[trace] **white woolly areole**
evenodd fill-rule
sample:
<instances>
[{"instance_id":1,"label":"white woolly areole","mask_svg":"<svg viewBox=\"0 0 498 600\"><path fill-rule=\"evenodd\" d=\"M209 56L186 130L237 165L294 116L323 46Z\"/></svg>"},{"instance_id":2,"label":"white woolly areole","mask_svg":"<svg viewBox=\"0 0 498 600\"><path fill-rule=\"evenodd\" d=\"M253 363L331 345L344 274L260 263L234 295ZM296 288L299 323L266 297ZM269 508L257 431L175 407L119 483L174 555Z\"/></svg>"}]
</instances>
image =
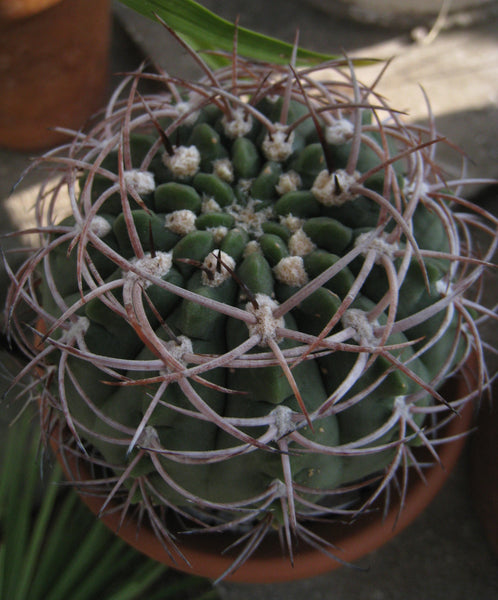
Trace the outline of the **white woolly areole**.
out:
<instances>
[{"instance_id":1,"label":"white woolly areole","mask_svg":"<svg viewBox=\"0 0 498 600\"><path fill-rule=\"evenodd\" d=\"M380 262L382 256L385 256L392 260L395 258L395 254L399 249L399 245L396 243L389 243L382 238L374 238L369 241L362 253L365 256L369 251L374 250L377 255L376 262ZM355 246L364 245L366 240L370 237L372 233L366 232L359 235L355 242Z\"/></svg>"},{"instance_id":2,"label":"white woolly areole","mask_svg":"<svg viewBox=\"0 0 498 600\"><path fill-rule=\"evenodd\" d=\"M308 254L314 250L316 246L312 240L311 240L301 227L290 237L288 244L288 248L291 255L300 257Z\"/></svg>"},{"instance_id":3,"label":"white woolly areole","mask_svg":"<svg viewBox=\"0 0 498 600\"><path fill-rule=\"evenodd\" d=\"M249 198L249 199L244 207L236 202L232 203L230 206L224 207L224 211L233 217L236 225L247 232L256 236L260 236L263 234L262 225L270 219L272 215L272 208L268 207L262 208L258 210L258 206L263 205L260 200Z\"/></svg>"},{"instance_id":4,"label":"white woolly areole","mask_svg":"<svg viewBox=\"0 0 498 600\"><path fill-rule=\"evenodd\" d=\"M183 121L185 123L191 125L196 121L199 115L199 110L197 110L197 104L191 100L189 101L184 101L178 102L175 106L175 108L179 117L187 115Z\"/></svg>"},{"instance_id":5,"label":"white woolly areole","mask_svg":"<svg viewBox=\"0 0 498 600\"><path fill-rule=\"evenodd\" d=\"M152 172L135 169L125 170L123 174L125 184L127 188L135 190L138 194L147 194L152 193L155 189L155 180L154 175Z\"/></svg>"},{"instance_id":6,"label":"white woolly areole","mask_svg":"<svg viewBox=\"0 0 498 600\"><path fill-rule=\"evenodd\" d=\"M172 172L175 176L182 177L186 177L195 175L199 169L201 157L198 149L194 146L180 146L174 150L174 154L170 156L167 152L163 154L163 162Z\"/></svg>"},{"instance_id":7,"label":"white woolly areole","mask_svg":"<svg viewBox=\"0 0 498 600\"><path fill-rule=\"evenodd\" d=\"M280 175L277 185L274 187L279 195L283 195L289 192L296 191L301 187L302 183L301 179L298 173L292 170L287 172Z\"/></svg>"},{"instance_id":8,"label":"white woolly areole","mask_svg":"<svg viewBox=\"0 0 498 600\"><path fill-rule=\"evenodd\" d=\"M165 218L165 227L179 235L185 235L195 230L196 228L195 224L197 217L193 211L186 209L182 209L169 213Z\"/></svg>"},{"instance_id":9,"label":"white woolly areole","mask_svg":"<svg viewBox=\"0 0 498 600\"><path fill-rule=\"evenodd\" d=\"M285 216L280 216L280 223L286 227L292 232L296 232L301 229L305 222L305 220L301 218L295 216L290 213Z\"/></svg>"},{"instance_id":10,"label":"white woolly areole","mask_svg":"<svg viewBox=\"0 0 498 600\"><path fill-rule=\"evenodd\" d=\"M177 340L170 340L165 343L165 348L171 355L175 359L185 365L183 358L185 354L193 354L193 348L191 339L183 335L179 335Z\"/></svg>"},{"instance_id":11,"label":"white woolly areole","mask_svg":"<svg viewBox=\"0 0 498 600\"><path fill-rule=\"evenodd\" d=\"M262 254L262 251L259 243L255 240L250 240L246 245L243 252L243 257L245 258L250 255L253 254Z\"/></svg>"},{"instance_id":12,"label":"white woolly areole","mask_svg":"<svg viewBox=\"0 0 498 600\"><path fill-rule=\"evenodd\" d=\"M215 227L207 227L209 228L205 229L213 234L213 239L215 244L219 244L221 243L228 232L228 228L225 226L219 226Z\"/></svg>"},{"instance_id":13,"label":"white woolly areole","mask_svg":"<svg viewBox=\"0 0 498 600\"><path fill-rule=\"evenodd\" d=\"M273 340L278 343L281 339L276 335L276 328L284 326L284 317L276 319L273 315L273 310L278 307L278 303L267 295L259 293L254 297L259 308L255 308L251 302L246 303L246 310L257 318L256 323L247 325L249 330L250 335L259 335L260 339L259 346L267 346L269 340Z\"/></svg>"},{"instance_id":14,"label":"white woolly areole","mask_svg":"<svg viewBox=\"0 0 498 600\"><path fill-rule=\"evenodd\" d=\"M341 319L342 324L345 328L352 327L355 331L352 338L360 344L365 344L375 346L377 341L373 328L378 325L375 321L374 325L368 320L367 315L364 310L356 309L347 309Z\"/></svg>"},{"instance_id":15,"label":"white woolly areole","mask_svg":"<svg viewBox=\"0 0 498 600\"><path fill-rule=\"evenodd\" d=\"M213 173L222 180L231 183L234 178L234 171L233 166L231 162L228 158L216 159L218 160L213 161Z\"/></svg>"},{"instance_id":16,"label":"white woolly areole","mask_svg":"<svg viewBox=\"0 0 498 600\"><path fill-rule=\"evenodd\" d=\"M237 183L241 193L249 194L251 186L254 180L253 178L240 178Z\"/></svg>"},{"instance_id":17,"label":"white woolly areole","mask_svg":"<svg viewBox=\"0 0 498 600\"><path fill-rule=\"evenodd\" d=\"M295 430L295 425L292 419L294 413L290 408L284 405L279 405L269 413L274 419L274 424L276 428L276 438L277 440L281 438Z\"/></svg>"},{"instance_id":18,"label":"white woolly areole","mask_svg":"<svg viewBox=\"0 0 498 600\"><path fill-rule=\"evenodd\" d=\"M96 235L98 238L102 238L106 236L110 232L112 228L110 223L103 217L97 214L92 220L90 225L90 229L92 233Z\"/></svg>"},{"instance_id":19,"label":"white woolly areole","mask_svg":"<svg viewBox=\"0 0 498 600\"><path fill-rule=\"evenodd\" d=\"M339 206L350 200L355 198L357 194L351 190L352 186L356 183L360 175L357 171L351 175L344 170L340 169L330 174L327 170L322 170L315 179L311 191L317 200L325 206Z\"/></svg>"},{"instance_id":20,"label":"white woolly areole","mask_svg":"<svg viewBox=\"0 0 498 600\"><path fill-rule=\"evenodd\" d=\"M214 198L210 197L205 197L202 202L201 212L204 213L216 212L220 212L221 208Z\"/></svg>"},{"instance_id":21,"label":"white woolly areole","mask_svg":"<svg viewBox=\"0 0 498 600\"><path fill-rule=\"evenodd\" d=\"M347 119L341 118L343 119L334 119L332 123L325 128L325 136L326 140L329 144L336 145L342 144L352 137L354 130L354 126L352 122Z\"/></svg>"},{"instance_id":22,"label":"white woolly areole","mask_svg":"<svg viewBox=\"0 0 498 600\"><path fill-rule=\"evenodd\" d=\"M161 447L159 436L156 429L153 426L149 425L144 428L137 441L137 447L142 448L152 448L156 449Z\"/></svg>"},{"instance_id":23,"label":"white woolly areole","mask_svg":"<svg viewBox=\"0 0 498 600\"><path fill-rule=\"evenodd\" d=\"M203 284L212 287L217 287L231 277L231 273L235 270L236 264L235 260L229 255L222 250L216 249L209 253L205 258L203 262L203 269L201 277Z\"/></svg>"},{"instance_id":24,"label":"white woolly areole","mask_svg":"<svg viewBox=\"0 0 498 600\"><path fill-rule=\"evenodd\" d=\"M407 395L399 395L394 398L393 404L396 409L398 413L406 418L411 418L411 411L412 403L406 403Z\"/></svg>"},{"instance_id":25,"label":"white woolly areole","mask_svg":"<svg viewBox=\"0 0 498 600\"><path fill-rule=\"evenodd\" d=\"M453 286L449 283L443 279L439 279L435 284L435 288L437 292L438 293L443 296L446 296L450 294L453 290Z\"/></svg>"},{"instance_id":26,"label":"white woolly areole","mask_svg":"<svg viewBox=\"0 0 498 600\"><path fill-rule=\"evenodd\" d=\"M70 328L63 334L60 341L66 343L72 342L74 339L84 335L88 329L90 325L90 320L86 317L78 317L76 321L72 323Z\"/></svg>"},{"instance_id":27,"label":"white woolly areole","mask_svg":"<svg viewBox=\"0 0 498 600\"><path fill-rule=\"evenodd\" d=\"M267 94L269 95L265 95L265 100L271 103L271 104L275 104L280 101L281 97L280 95L276 94Z\"/></svg>"},{"instance_id":28,"label":"white woolly areole","mask_svg":"<svg viewBox=\"0 0 498 600\"><path fill-rule=\"evenodd\" d=\"M148 275L161 278L167 275L172 265L172 253L170 252L157 251L153 258L150 253L146 253L142 259L135 258L131 260L132 263L144 276ZM129 271L124 274L128 277L139 277L133 272ZM152 284L143 277L144 287L148 287Z\"/></svg>"},{"instance_id":29,"label":"white woolly areole","mask_svg":"<svg viewBox=\"0 0 498 600\"><path fill-rule=\"evenodd\" d=\"M294 133L293 131L288 135L286 126L279 123L274 124L275 130L272 132L267 132L262 143L262 150L268 160L279 162L285 161L292 153L292 147L294 139Z\"/></svg>"},{"instance_id":30,"label":"white woolly areole","mask_svg":"<svg viewBox=\"0 0 498 600\"><path fill-rule=\"evenodd\" d=\"M231 115L224 115L221 121L225 134L231 138L236 138L241 137L250 132L253 122L252 116L240 106L233 110Z\"/></svg>"},{"instance_id":31,"label":"white woolly areole","mask_svg":"<svg viewBox=\"0 0 498 600\"><path fill-rule=\"evenodd\" d=\"M304 286L308 281L308 276L305 270L303 260L301 256L289 256L281 259L276 266L273 267L273 271L277 280L285 284L292 286Z\"/></svg>"},{"instance_id":32,"label":"white woolly areole","mask_svg":"<svg viewBox=\"0 0 498 600\"><path fill-rule=\"evenodd\" d=\"M403 190L407 198L412 198L416 190L418 190L418 198L426 197L431 190L431 186L425 181L419 181L416 179L412 181L405 179L404 182Z\"/></svg>"}]
</instances>

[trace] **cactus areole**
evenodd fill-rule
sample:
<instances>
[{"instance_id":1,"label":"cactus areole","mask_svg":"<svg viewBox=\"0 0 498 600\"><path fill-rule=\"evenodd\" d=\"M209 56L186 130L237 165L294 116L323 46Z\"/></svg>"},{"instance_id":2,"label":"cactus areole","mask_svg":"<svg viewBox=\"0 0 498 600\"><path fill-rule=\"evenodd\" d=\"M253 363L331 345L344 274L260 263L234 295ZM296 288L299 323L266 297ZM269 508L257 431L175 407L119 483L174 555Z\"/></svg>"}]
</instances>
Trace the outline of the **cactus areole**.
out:
<instances>
[{"instance_id":1,"label":"cactus areole","mask_svg":"<svg viewBox=\"0 0 498 600\"><path fill-rule=\"evenodd\" d=\"M496 246L496 222L480 208L473 212L459 193L464 180L449 177L434 159L438 137L433 128L407 125L375 90L360 84L348 60L301 70L232 58L229 65L192 82L140 71L127 77L112 98L99 125L40 160L60 172L60 180L41 189L37 206L41 246L12 277L8 306L10 333L31 357L40 381L41 404L48 431L56 420L66 425L68 447L94 464L94 481L108 503L117 501L123 513L136 507L180 563L171 526L172 515L188 529L240 532L240 555L229 572L246 560L264 537L278 530L291 557L294 543L322 545L306 526L315 519L354 519L378 498L404 493L408 467L421 470L414 448L424 445L436 461L441 420L452 420L487 381L475 320L487 311L480 306L477 283ZM472 350L477 350L479 383L474 393L449 401L439 394L440 384L462 365ZM25 305L44 326L44 335L33 344L33 327L24 321ZM144 78L164 84L165 91L142 96L139 90ZM477 252L471 240L474 227L489 239ZM68 217L55 217L66 191L70 200Z\"/></svg>"}]
</instances>

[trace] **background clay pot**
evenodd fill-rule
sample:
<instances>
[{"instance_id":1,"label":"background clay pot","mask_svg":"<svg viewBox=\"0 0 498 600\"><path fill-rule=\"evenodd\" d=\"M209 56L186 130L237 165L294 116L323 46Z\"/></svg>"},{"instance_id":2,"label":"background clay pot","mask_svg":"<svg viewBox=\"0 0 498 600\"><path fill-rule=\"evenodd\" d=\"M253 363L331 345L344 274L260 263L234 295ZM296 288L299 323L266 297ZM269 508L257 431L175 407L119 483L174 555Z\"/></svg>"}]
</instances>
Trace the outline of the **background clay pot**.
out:
<instances>
[{"instance_id":1,"label":"background clay pot","mask_svg":"<svg viewBox=\"0 0 498 600\"><path fill-rule=\"evenodd\" d=\"M7 2L0 0L0 79L2 86L0 97L0 145L15 150L34 151L60 144L67 140L67 136L52 130L55 126L78 130L84 125L88 118L102 106L107 92L111 19L110 0L25 0L18 2Z\"/></svg>"},{"instance_id":2,"label":"background clay pot","mask_svg":"<svg viewBox=\"0 0 498 600\"><path fill-rule=\"evenodd\" d=\"M426 482L422 481L415 473L411 474L408 491L401 513L399 503L393 499L389 512L383 518L382 503L352 524L322 523L309 527L312 531L334 544L340 549L337 554L341 561L353 562L380 547L404 529L426 508L442 487L456 463L467 439L463 434L470 429L473 411L472 403L467 403L459 417L452 419L443 431L443 435L457 438L439 448L441 465L432 466L424 472ZM213 579L218 578L232 563L238 554L230 552L221 553L238 538L229 534L201 534L177 535L175 541L189 563L190 567L180 558L176 561L168 554L147 523L138 524L130 515L123 519L116 503L111 502L101 517L103 523L132 546L156 560L177 569ZM342 565L323 553L308 546L301 545L294 554L294 565L292 566L287 555L282 551L277 533L266 537L250 559L231 575L227 577L228 581L251 583L274 583L312 577L331 571ZM65 431L54 430L51 440L51 445L67 476L82 493L81 498L94 514L98 515L105 499L101 489L92 494L92 485L84 482L92 479L86 464L73 453L64 448ZM466 369L465 376L447 383L444 394L445 398L460 397L468 393L473 383L471 369ZM426 457L429 463L432 458L425 449L419 448Z\"/></svg>"},{"instance_id":3,"label":"background clay pot","mask_svg":"<svg viewBox=\"0 0 498 600\"><path fill-rule=\"evenodd\" d=\"M10 19L26 17L39 12L51 6L60 2L62 0L0 0L0 18Z\"/></svg>"}]
</instances>

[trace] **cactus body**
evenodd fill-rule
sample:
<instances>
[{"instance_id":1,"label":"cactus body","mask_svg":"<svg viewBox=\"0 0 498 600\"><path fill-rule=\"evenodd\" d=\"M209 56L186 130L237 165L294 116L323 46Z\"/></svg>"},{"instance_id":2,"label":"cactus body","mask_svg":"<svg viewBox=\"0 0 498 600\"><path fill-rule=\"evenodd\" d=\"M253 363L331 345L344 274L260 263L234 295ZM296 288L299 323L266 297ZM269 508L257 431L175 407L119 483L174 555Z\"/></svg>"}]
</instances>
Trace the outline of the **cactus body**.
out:
<instances>
[{"instance_id":1,"label":"cactus body","mask_svg":"<svg viewBox=\"0 0 498 600\"><path fill-rule=\"evenodd\" d=\"M65 420L78 444L115 474L122 494L152 510L160 504L208 523L218 514L228 523L257 523L269 515L268 523L294 531L311 516L353 513L389 488L397 469L415 461L412 448L424 444L432 450L431 434L438 434L430 417L448 408L436 390L480 341L473 331L464 293L480 276L481 262L471 259L471 249L458 241L472 221L450 211L461 201L433 163L433 131L404 125L379 95L360 85L345 61L336 63L333 80L316 84L312 69L298 74L282 67L257 66L238 58L231 66L184 86L163 76L170 92L141 99L135 94L139 73L129 79L131 94L125 101L113 98L104 121L84 139L76 139L67 149L61 182L73 195L72 216L53 224L49 206L41 229L46 249L29 260L17 279L10 297L12 313L24 298L46 324L46 370L44 402ZM451 405L457 413L463 400ZM29 285L38 276L41 286ZM58 187L50 202L57 203Z\"/></svg>"}]
</instances>

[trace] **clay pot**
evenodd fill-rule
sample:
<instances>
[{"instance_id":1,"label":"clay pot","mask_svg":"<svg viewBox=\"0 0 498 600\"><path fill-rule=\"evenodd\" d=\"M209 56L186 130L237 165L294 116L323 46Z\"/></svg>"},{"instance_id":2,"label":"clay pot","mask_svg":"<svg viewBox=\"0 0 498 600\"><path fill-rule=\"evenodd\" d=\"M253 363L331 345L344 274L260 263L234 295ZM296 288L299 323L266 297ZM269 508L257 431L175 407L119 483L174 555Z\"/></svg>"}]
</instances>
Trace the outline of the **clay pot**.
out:
<instances>
[{"instance_id":1,"label":"clay pot","mask_svg":"<svg viewBox=\"0 0 498 600\"><path fill-rule=\"evenodd\" d=\"M62 0L0 0L0 18L5 19L12 19L23 18L40 12L51 6L60 2Z\"/></svg>"},{"instance_id":2,"label":"clay pot","mask_svg":"<svg viewBox=\"0 0 498 600\"><path fill-rule=\"evenodd\" d=\"M398 505L394 500L387 515L382 517L382 506L357 520L352 524L314 524L311 529L340 548L340 559L347 562L353 562L380 547L410 524L427 506L440 490L455 465L465 443L465 437L459 435L469 430L472 420L473 406L468 402L460 417L452 419L443 431L443 436L458 437L440 448L441 466L435 465L425 471L425 483L416 474L412 475L403 509L400 514ZM129 516L121 523L121 513L117 506L111 503L101 518L105 525L118 534L126 542L148 556L171 567L213 579L218 578L232 563L237 554L223 552L237 537L228 533L218 534L177 535L175 541L191 566L179 560L175 562L166 551L146 522L138 523ZM341 565L319 551L303 544L299 545L294 556L294 567L282 550L276 533L267 536L249 560L226 579L230 581L252 583L272 583L307 578L328 572ZM81 498L94 514L98 514L105 499L98 490L92 495L92 485L84 482L91 479L88 465L69 451L63 449L64 431L56 430L52 437L51 444L68 477L82 493ZM444 395L448 398L462 396L468 392L473 372L469 369L465 376L448 383ZM419 448L423 458L430 462L431 458L427 450Z\"/></svg>"},{"instance_id":3,"label":"clay pot","mask_svg":"<svg viewBox=\"0 0 498 600\"><path fill-rule=\"evenodd\" d=\"M0 0L0 78L2 89L0 96L0 145L10 149L26 151L35 151L55 146L68 140L67 135L54 131L54 126L79 130L85 123L104 103L107 93L109 65L109 49L111 25L110 0Z\"/></svg>"}]
</instances>

